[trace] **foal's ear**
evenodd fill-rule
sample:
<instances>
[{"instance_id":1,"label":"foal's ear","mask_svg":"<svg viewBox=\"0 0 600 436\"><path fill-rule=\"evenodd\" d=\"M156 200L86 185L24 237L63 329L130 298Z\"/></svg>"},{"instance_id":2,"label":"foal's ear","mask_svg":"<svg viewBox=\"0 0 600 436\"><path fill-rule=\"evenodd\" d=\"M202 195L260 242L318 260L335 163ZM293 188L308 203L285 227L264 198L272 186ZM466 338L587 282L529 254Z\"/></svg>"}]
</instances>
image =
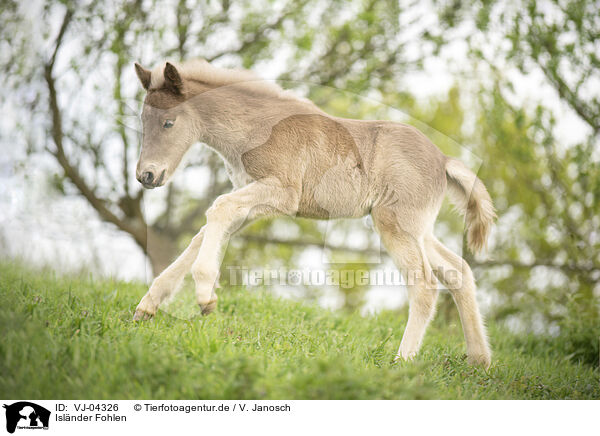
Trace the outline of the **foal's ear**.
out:
<instances>
[{"instance_id":1,"label":"foal's ear","mask_svg":"<svg viewBox=\"0 0 600 436\"><path fill-rule=\"evenodd\" d=\"M149 89L151 82L151 71L144 69L141 65L136 62L135 67L136 73L144 89L147 90Z\"/></svg>"},{"instance_id":2,"label":"foal's ear","mask_svg":"<svg viewBox=\"0 0 600 436\"><path fill-rule=\"evenodd\" d=\"M168 62L165 64L164 73L165 85L174 92L178 94L181 94L183 90L183 82L181 77L175 66Z\"/></svg>"}]
</instances>

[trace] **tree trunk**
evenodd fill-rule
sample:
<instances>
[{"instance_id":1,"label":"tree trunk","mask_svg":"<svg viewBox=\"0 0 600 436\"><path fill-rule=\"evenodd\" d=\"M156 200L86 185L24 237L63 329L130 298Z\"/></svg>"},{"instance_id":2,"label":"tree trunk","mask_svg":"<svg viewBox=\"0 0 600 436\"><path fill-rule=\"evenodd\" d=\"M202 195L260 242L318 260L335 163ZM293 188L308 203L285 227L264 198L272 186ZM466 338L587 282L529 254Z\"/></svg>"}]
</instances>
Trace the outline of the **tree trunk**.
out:
<instances>
[{"instance_id":1,"label":"tree trunk","mask_svg":"<svg viewBox=\"0 0 600 436\"><path fill-rule=\"evenodd\" d=\"M162 235L151 228L148 228L146 246L144 250L150 261L152 269L153 277L157 276L167 267L173 262L179 253L178 247L175 241Z\"/></svg>"}]
</instances>

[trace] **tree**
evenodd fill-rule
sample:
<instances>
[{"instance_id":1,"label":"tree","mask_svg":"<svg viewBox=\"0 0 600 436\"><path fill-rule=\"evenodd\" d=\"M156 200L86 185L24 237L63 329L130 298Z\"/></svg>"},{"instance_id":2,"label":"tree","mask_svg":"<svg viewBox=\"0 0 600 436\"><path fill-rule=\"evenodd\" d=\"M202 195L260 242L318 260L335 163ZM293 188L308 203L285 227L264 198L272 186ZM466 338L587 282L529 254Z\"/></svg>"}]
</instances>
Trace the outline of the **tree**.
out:
<instances>
[{"instance_id":1,"label":"tree","mask_svg":"<svg viewBox=\"0 0 600 436\"><path fill-rule=\"evenodd\" d=\"M208 191L195 200L182 183L169 184L165 198L155 201L162 211L149 221L143 212L145 195L133 178L133 167L139 148L135 130L128 128L137 113L141 94L132 72L133 60L153 64L166 58L178 60L199 57L228 66L250 67L275 58L291 48L293 55L281 77L299 86L307 81L351 87L356 91L363 91L375 84L388 86L394 74L418 64L420 59L402 58L404 43L392 38L399 30L398 14L402 12L396 2L379 0L353 2L354 15L342 18L338 12L344 2L293 1L269 2L265 5L244 1L198 2L181 0L167 3L133 1L91 2L81 6L78 2L40 3L38 17L16 2L9 2L2 13L3 28L2 41L11 41L12 55L2 61L14 99L43 126L43 130L29 134L29 151L51 155L58 165L54 179L60 192L83 196L104 220L130 235L149 257L155 274L161 271L181 249L180 244L202 224L204 211L218 195L229 189L229 183L215 153L203 149L185 170L205 169L208 173ZM27 30L33 19L44 31L41 37ZM304 68L290 68L301 59L310 59ZM25 97L19 90L35 90L35 98ZM32 62L33 58L44 59L42 66ZM304 229L315 225L303 221ZM232 37L224 44L225 34ZM41 140L47 134L51 141ZM27 133L28 126L19 126Z\"/></svg>"},{"instance_id":2,"label":"tree","mask_svg":"<svg viewBox=\"0 0 600 436\"><path fill-rule=\"evenodd\" d=\"M600 164L597 153L600 139L600 96L597 85L600 75L597 44L600 28L597 1L541 2L524 0L514 3L477 2L470 4L441 2L441 20L447 32L458 29L467 21L475 23L477 29L468 36L470 54L478 74L486 73L474 102L476 119L472 140L478 153L496 164L484 166L480 175L488 186L499 210L500 222L508 231L497 235L494 253L497 259L485 273L484 279L498 290L498 302L494 314L499 319L525 319L527 327L546 328L570 337L573 347L567 352L590 363L598 364L597 327L600 323L597 279L600 275L600 208ZM556 96L563 106L550 106L547 101L520 101L519 81L539 77L537 86ZM556 128L565 114L577 120L567 136Z\"/></svg>"}]
</instances>

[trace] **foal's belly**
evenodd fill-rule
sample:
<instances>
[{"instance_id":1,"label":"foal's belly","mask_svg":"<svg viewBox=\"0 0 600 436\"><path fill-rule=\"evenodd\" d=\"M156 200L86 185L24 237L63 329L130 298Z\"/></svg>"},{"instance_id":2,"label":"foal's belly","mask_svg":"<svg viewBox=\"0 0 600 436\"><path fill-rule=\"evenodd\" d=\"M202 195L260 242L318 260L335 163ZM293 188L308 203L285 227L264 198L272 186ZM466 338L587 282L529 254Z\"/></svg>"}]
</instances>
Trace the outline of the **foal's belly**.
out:
<instances>
[{"instance_id":1,"label":"foal's belly","mask_svg":"<svg viewBox=\"0 0 600 436\"><path fill-rule=\"evenodd\" d=\"M345 164L337 168L333 168L317 176L309 174L305 179L298 209L298 216L319 219L342 218L355 218L364 216L370 212L371 205L368 181L361 167L348 168Z\"/></svg>"}]
</instances>

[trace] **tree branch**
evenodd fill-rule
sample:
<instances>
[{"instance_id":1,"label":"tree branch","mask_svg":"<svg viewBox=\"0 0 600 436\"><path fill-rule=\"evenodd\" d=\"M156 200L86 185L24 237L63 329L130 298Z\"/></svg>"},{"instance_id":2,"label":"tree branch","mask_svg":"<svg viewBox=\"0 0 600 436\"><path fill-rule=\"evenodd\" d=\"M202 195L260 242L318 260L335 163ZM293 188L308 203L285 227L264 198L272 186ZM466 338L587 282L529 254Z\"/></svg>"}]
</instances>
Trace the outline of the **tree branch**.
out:
<instances>
[{"instance_id":1,"label":"tree branch","mask_svg":"<svg viewBox=\"0 0 600 436\"><path fill-rule=\"evenodd\" d=\"M556 71L550 68L538 59L536 59L540 67L550 82L553 84L559 95L576 112L593 130L595 135L600 132L600 123L598 119L598 115L583 101L574 93ZM550 55L553 55L548 51L546 52Z\"/></svg>"},{"instance_id":2,"label":"tree branch","mask_svg":"<svg viewBox=\"0 0 600 436\"><path fill-rule=\"evenodd\" d=\"M76 187L79 191L101 216L105 220L112 223L122 230L131 234L140 245L146 245L144 226L135 226L131 223L121 219L114 214L107 206L104 200L100 199L95 193L93 189L89 187L75 166L71 164L65 152L63 142L64 136L62 124L62 114L58 104L55 79L53 73L56 57L73 14L69 9L66 13L55 43L55 47L49 62L44 65L44 76L48 90L49 96L49 107L52 117L52 124L51 135L56 148L55 150L51 151L66 175Z\"/></svg>"},{"instance_id":3,"label":"tree branch","mask_svg":"<svg viewBox=\"0 0 600 436\"><path fill-rule=\"evenodd\" d=\"M301 248L315 247L336 252L346 252L360 254L368 256L380 256L387 259L391 259L389 255L385 250L380 251L371 247L364 249L360 249L339 245L330 244L324 241L320 241L305 239L282 239L250 234L240 234L236 237L248 242L255 243L262 245L270 244L275 245L281 244ZM478 261L470 258L469 262L472 267L478 267L487 268L501 266L509 266L519 269L530 269L537 266L542 266L566 271L574 273L583 273L587 274L600 269L600 265L592 263L586 264L566 263L560 264L548 259L540 259L530 263L510 259Z\"/></svg>"},{"instance_id":4,"label":"tree branch","mask_svg":"<svg viewBox=\"0 0 600 436\"><path fill-rule=\"evenodd\" d=\"M46 64L51 70L53 69L58 51L62 43L64 36L73 16L73 10L67 9L62 23L54 45L54 49L50 59Z\"/></svg>"},{"instance_id":5,"label":"tree branch","mask_svg":"<svg viewBox=\"0 0 600 436\"><path fill-rule=\"evenodd\" d=\"M225 50L213 56L204 58L209 62L211 62L226 55L234 53L240 53L246 50L254 44L262 40L265 36L265 32L280 27L284 19L291 14L291 10L286 10L272 23L259 27L251 36L246 38L239 47L229 50ZM292 2L293 6L292 10L299 7L305 3L304 1L300 2Z\"/></svg>"}]
</instances>

